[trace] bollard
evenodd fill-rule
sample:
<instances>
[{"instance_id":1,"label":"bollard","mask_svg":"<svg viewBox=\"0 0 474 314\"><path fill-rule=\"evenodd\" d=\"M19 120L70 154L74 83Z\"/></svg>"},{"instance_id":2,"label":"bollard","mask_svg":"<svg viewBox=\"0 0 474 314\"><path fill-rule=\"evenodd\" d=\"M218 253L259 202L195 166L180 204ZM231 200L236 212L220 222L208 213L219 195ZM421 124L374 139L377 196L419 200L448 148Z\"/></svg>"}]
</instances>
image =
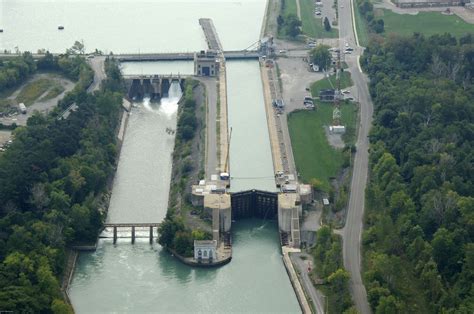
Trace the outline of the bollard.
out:
<instances>
[{"instance_id":1,"label":"bollard","mask_svg":"<svg viewBox=\"0 0 474 314\"><path fill-rule=\"evenodd\" d=\"M149 241L151 245L153 242L153 226L150 226L149 233Z\"/></svg>"},{"instance_id":2,"label":"bollard","mask_svg":"<svg viewBox=\"0 0 474 314\"><path fill-rule=\"evenodd\" d=\"M133 245L135 242L135 226L132 226L132 233L131 238L132 236L131 240Z\"/></svg>"}]
</instances>

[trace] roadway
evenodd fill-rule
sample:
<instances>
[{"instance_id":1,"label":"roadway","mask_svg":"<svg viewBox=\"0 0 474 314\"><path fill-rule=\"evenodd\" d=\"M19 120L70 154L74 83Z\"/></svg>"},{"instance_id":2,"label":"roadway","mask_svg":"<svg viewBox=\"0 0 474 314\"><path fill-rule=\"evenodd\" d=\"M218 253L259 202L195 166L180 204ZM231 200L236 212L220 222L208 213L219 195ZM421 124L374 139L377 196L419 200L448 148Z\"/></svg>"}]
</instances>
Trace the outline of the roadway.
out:
<instances>
[{"instance_id":1,"label":"roadway","mask_svg":"<svg viewBox=\"0 0 474 314\"><path fill-rule=\"evenodd\" d=\"M104 65L105 61L105 57L101 56L95 56L94 58L88 59L88 62L94 72L94 78L93 82L89 87L86 92L92 92L98 90L99 90L101 82L106 78L106 75Z\"/></svg>"},{"instance_id":2,"label":"roadway","mask_svg":"<svg viewBox=\"0 0 474 314\"><path fill-rule=\"evenodd\" d=\"M343 252L344 266L351 276L350 285L350 290L357 309L361 313L366 314L371 312L367 299L367 294L361 278L361 242L363 227L363 220L365 204L365 194L368 172L368 154L369 144L368 135L372 122L373 106L368 89L368 79L364 73L362 73L358 63L359 57L363 52L363 48L357 45L356 38L354 33L353 22L352 1L339 1L339 26L340 48L342 52L346 43L355 49L353 54L345 55L345 60L349 67L354 83L355 98L357 99L360 105L360 122L356 146L357 150L355 154L347 217L345 226L342 233L343 239Z\"/></svg>"},{"instance_id":3,"label":"roadway","mask_svg":"<svg viewBox=\"0 0 474 314\"><path fill-rule=\"evenodd\" d=\"M295 252L290 254L290 258L294 266L295 265L299 272L299 277L301 280L304 287L306 293L311 299L317 314L318 313L325 313L324 307L322 299L323 295L317 291L309 275L308 267L312 267L312 257L305 253L299 253ZM303 255L306 259L304 260L302 259Z\"/></svg>"},{"instance_id":4,"label":"roadway","mask_svg":"<svg viewBox=\"0 0 474 314\"><path fill-rule=\"evenodd\" d=\"M206 145L205 168L206 179L211 180L211 175L219 173L217 158L217 137L216 133L217 113L217 81L215 77L197 77L195 78L205 85L206 93L207 109L206 120Z\"/></svg>"}]
</instances>

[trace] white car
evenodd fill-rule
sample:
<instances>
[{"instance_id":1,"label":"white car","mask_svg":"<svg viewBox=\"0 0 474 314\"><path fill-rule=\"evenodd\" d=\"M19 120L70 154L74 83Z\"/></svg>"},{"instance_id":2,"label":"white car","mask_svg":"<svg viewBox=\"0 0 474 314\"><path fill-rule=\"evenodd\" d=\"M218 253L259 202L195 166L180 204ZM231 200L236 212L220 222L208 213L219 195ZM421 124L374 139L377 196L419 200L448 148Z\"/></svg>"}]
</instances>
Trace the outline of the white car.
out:
<instances>
[{"instance_id":1,"label":"white car","mask_svg":"<svg viewBox=\"0 0 474 314\"><path fill-rule=\"evenodd\" d=\"M344 94L350 94L350 91L348 90L342 90L341 92Z\"/></svg>"}]
</instances>

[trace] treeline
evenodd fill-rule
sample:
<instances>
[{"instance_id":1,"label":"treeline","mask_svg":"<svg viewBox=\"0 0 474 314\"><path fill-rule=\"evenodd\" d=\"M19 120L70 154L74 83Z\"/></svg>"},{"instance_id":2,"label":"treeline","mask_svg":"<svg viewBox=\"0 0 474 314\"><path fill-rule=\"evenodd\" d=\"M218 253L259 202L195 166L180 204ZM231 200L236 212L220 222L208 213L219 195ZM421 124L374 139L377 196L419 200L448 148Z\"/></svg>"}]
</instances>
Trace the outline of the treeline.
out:
<instances>
[{"instance_id":1,"label":"treeline","mask_svg":"<svg viewBox=\"0 0 474 314\"><path fill-rule=\"evenodd\" d=\"M328 306L328 312L335 313L352 313L354 310L349 290L349 284L350 276L348 272L344 269L342 255L342 240L340 236L333 233L330 227L324 225L316 232L316 244L312 251L313 258L315 263L313 271L315 275L323 280L325 284L319 287L326 295Z\"/></svg>"},{"instance_id":2,"label":"treeline","mask_svg":"<svg viewBox=\"0 0 474 314\"><path fill-rule=\"evenodd\" d=\"M59 72L77 83L75 89L76 92L82 91L93 82L93 71L84 61L83 56L66 54L55 56L48 52L42 57L35 61L35 60L30 52L25 52L20 56L4 58L0 60L0 92L16 87L23 83L33 74L38 70Z\"/></svg>"},{"instance_id":3,"label":"treeline","mask_svg":"<svg viewBox=\"0 0 474 314\"><path fill-rule=\"evenodd\" d=\"M73 311L62 299L59 282L64 270L67 246L88 241L95 241L98 230L102 226L103 216L101 209L102 193L106 188L107 179L113 174L117 155L115 134L118 124L122 98L117 89L106 88L93 94L87 94L84 89L73 92L70 98L78 107L65 119L60 119L58 109L48 115L34 114L28 121L26 127L19 127L14 132L14 142L0 158L0 309L22 313L65 313ZM84 59L74 57L70 71L80 80L91 71ZM118 66L109 59L106 69Z\"/></svg>"},{"instance_id":4,"label":"treeline","mask_svg":"<svg viewBox=\"0 0 474 314\"><path fill-rule=\"evenodd\" d=\"M36 71L36 64L33 58L31 53L27 52L22 55L22 56L7 58L0 60L0 93L7 89L12 88L24 82L30 75Z\"/></svg>"},{"instance_id":5,"label":"treeline","mask_svg":"<svg viewBox=\"0 0 474 314\"><path fill-rule=\"evenodd\" d=\"M173 161L172 180L171 184L169 206L166 217L160 227L158 242L165 248L170 249L184 257L193 257L194 240L203 240L212 239L211 233L198 229L192 230L184 224L182 216L182 210L186 207L192 208L190 197L190 184L189 175L198 165L199 160L194 160L192 156L193 149L195 149L193 141L197 136L196 132L200 123L197 118L197 105L194 99L194 89L199 82L192 80L186 80L183 97L179 104L178 118L174 151L173 154Z\"/></svg>"},{"instance_id":6,"label":"treeline","mask_svg":"<svg viewBox=\"0 0 474 314\"><path fill-rule=\"evenodd\" d=\"M474 313L474 245L472 241L474 234L474 101L474 42L471 35L463 37L458 41L449 34L438 35L427 38L415 33L411 38L392 37L382 43L372 42L361 60L370 77L370 91L374 101L374 125L371 132L370 181L367 191L368 209L366 216L366 230L363 236L365 271L365 279L369 302L376 313Z\"/></svg>"},{"instance_id":7,"label":"treeline","mask_svg":"<svg viewBox=\"0 0 474 314\"><path fill-rule=\"evenodd\" d=\"M288 14L284 16L280 14L277 18L277 23L278 33L282 35L288 36L292 38L296 38L297 36L301 34L301 29L302 23L295 14Z\"/></svg>"},{"instance_id":8,"label":"treeline","mask_svg":"<svg viewBox=\"0 0 474 314\"><path fill-rule=\"evenodd\" d=\"M368 28L371 32L379 34L384 32L384 20L380 18L381 19L376 19L374 13L374 8L372 2L369 0L356 0L357 7L360 13L365 19L367 23L368 27Z\"/></svg>"}]
</instances>

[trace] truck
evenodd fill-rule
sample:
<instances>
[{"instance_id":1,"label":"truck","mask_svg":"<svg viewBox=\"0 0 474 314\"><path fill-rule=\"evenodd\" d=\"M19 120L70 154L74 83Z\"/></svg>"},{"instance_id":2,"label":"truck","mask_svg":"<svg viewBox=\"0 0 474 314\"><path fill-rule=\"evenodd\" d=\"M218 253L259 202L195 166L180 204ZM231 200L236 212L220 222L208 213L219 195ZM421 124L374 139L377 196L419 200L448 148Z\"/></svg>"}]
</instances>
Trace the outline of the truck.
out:
<instances>
[{"instance_id":1,"label":"truck","mask_svg":"<svg viewBox=\"0 0 474 314\"><path fill-rule=\"evenodd\" d=\"M27 109L24 103L20 103L19 106L20 111L22 114L26 114L27 113Z\"/></svg>"}]
</instances>

